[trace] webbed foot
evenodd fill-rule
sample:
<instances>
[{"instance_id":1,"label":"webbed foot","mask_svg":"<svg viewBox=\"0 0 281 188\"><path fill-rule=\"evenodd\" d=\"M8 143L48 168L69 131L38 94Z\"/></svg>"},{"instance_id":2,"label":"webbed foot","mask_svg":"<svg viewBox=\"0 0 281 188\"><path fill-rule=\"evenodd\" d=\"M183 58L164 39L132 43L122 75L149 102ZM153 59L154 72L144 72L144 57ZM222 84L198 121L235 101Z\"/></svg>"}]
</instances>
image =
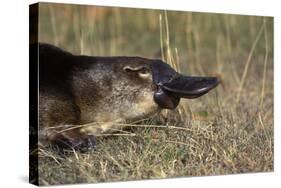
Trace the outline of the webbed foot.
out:
<instances>
[{"instance_id":1,"label":"webbed foot","mask_svg":"<svg viewBox=\"0 0 281 188\"><path fill-rule=\"evenodd\" d=\"M70 138L61 138L55 141L53 141L53 143L59 150L63 150L72 149L82 152L86 152L90 150L92 150L96 148L96 140L95 136L91 135L86 135L84 136L79 137L68 139Z\"/></svg>"}]
</instances>

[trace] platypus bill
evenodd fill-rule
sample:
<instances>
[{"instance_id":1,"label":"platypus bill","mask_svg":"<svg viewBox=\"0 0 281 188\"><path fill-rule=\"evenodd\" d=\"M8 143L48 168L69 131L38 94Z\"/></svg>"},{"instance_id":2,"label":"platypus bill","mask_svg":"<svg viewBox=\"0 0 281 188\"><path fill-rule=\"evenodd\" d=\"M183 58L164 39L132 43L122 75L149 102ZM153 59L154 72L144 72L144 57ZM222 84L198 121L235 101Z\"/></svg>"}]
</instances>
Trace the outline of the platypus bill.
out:
<instances>
[{"instance_id":1,"label":"platypus bill","mask_svg":"<svg viewBox=\"0 0 281 188\"><path fill-rule=\"evenodd\" d=\"M125 57L121 56L113 57L103 57L74 55L50 44L33 44L29 47L39 49L39 120L40 140L49 142L63 147L67 147L85 151L95 147L95 135L118 130L118 123L127 123L136 121L150 116L158 112L162 109L175 109L179 103L181 98L193 99L202 96L218 85L218 79L215 77L197 77L185 76L177 72L167 64L160 60L137 57Z\"/></svg>"}]
</instances>

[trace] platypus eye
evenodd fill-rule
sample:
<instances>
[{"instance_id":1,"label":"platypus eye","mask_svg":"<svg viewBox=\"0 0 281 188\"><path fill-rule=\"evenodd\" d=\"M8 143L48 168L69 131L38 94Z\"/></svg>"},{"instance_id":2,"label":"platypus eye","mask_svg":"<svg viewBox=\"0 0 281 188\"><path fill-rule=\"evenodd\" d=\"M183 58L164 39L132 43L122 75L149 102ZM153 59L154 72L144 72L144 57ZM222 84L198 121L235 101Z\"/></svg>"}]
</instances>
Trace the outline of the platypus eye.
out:
<instances>
[{"instance_id":1,"label":"platypus eye","mask_svg":"<svg viewBox=\"0 0 281 188\"><path fill-rule=\"evenodd\" d=\"M142 68L142 69L138 71L139 76L142 78L148 78L150 75L150 73L148 69L146 68Z\"/></svg>"},{"instance_id":2,"label":"platypus eye","mask_svg":"<svg viewBox=\"0 0 281 188\"><path fill-rule=\"evenodd\" d=\"M151 75L150 73L150 69L149 71L148 67L144 66L140 65L142 66L133 67L128 65L124 67L123 70L128 73L136 73L140 76L139 77L143 78L147 78Z\"/></svg>"}]
</instances>

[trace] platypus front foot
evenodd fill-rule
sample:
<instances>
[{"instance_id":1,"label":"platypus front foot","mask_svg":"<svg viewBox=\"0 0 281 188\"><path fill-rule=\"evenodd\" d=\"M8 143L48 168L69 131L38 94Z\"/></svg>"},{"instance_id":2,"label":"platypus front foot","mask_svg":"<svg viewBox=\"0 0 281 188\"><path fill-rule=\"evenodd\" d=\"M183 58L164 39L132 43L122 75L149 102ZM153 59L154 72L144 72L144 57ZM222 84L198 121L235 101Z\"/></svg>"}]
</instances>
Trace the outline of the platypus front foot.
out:
<instances>
[{"instance_id":1,"label":"platypus front foot","mask_svg":"<svg viewBox=\"0 0 281 188\"><path fill-rule=\"evenodd\" d=\"M86 135L84 136L79 137L68 139L70 138L61 138L53 142L54 145L60 150L66 150L73 149L77 151L84 152L88 152L86 151L92 150L96 148L96 140L95 136L91 135Z\"/></svg>"}]
</instances>

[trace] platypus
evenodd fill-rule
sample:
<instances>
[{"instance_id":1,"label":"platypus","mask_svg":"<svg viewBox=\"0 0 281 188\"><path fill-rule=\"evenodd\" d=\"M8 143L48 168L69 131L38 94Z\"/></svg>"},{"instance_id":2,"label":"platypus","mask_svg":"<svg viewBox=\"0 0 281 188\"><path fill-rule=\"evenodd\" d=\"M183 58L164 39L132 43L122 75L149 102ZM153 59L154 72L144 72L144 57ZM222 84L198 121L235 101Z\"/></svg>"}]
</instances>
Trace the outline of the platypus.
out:
<instances>
[{"instance_id":1,"label":"platypus","mask_svg":"<svg viewBox=\"0 0 281 188\"><path fill-rule=\"evenodd\" d=\"M175 109L179 103L181 98L185 98L190 99L199 97L205 94L218 85L219 81L216 77L199 77L185 76L175 71L171 66L159 59L151 59L140 57L134 57L120 56L108 57L75 55L71 53L50 44L41 43L31 44L30 48L38 48L39 52L39 138L54 144L64 147L87 150L96 147L95 135L100 134L119 129L118 124L133 122L150 116L161 111L161 109Z\"/></svg>"}]
</instances>

